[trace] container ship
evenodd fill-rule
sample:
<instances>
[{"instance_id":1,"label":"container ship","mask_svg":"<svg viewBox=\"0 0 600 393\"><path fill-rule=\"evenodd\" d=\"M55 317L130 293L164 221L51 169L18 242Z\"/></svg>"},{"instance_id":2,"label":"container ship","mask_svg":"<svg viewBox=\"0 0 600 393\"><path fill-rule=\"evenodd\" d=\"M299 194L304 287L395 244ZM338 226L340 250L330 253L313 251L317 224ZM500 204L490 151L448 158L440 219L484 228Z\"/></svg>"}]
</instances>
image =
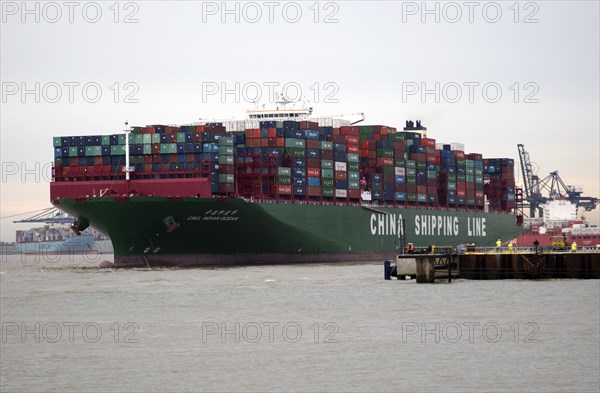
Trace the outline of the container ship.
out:
<instances>
[{"instance_id":1,"label":"container ship","mask_svg":"<svg viewBox=\"0 0 600 393\"><path fill-rule=\"evenodd\" d=\"M481 245L492 245L499 239L514 239L521 231L514 214L515 202L514 160L507 158L484 158L478 153L466 153L460 144L441 144L427 137L427 129L418 122L408 121L402 130L382 125L356 125L342 119L311 117L312 109L291 110L283 108L250 111L247 120L223 122L205 122L179 126L157 125L130 128L119 134L107 135L54 137L54 180L50 183L52 205L76 218L73 229L80 232L91 225L111 239L114 251L114 267L135 267L380 261L392 258L410 242L418 247L455 245L471 242Z\"/></svg>"},{"instance_id":2,"label":"container ship","mask_svg":"<svg viewBox=\"0 0 600 393\"><path fill-rule=\"evenodd\" d=\"M27 230L16 230L16 247L18 252L28 254L61 255L88 253L106 253L110 248L105 245L107 238L90 227L85 230L78 235L71 230L68 226L56 226L44 225L46 226L32 228Z\"/></svg>"}]
</instances>

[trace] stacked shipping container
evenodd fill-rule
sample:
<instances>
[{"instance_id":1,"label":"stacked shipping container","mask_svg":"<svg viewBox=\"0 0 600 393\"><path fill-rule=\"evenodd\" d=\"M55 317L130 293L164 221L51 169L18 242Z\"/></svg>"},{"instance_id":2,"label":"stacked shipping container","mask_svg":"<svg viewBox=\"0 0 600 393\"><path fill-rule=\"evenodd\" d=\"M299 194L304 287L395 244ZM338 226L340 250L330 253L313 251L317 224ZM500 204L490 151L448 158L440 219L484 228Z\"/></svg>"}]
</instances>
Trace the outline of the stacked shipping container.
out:
<instances>
[{"instance_id":1,"label":"stacked shipping container","mask_svg":"<svg viewBox=\"0 0 600 393\"><path fill-rule=\"evenodd\" d=\"M514 209L514 161L509 159L483 159L480 154L466 154L456 146L437 144L435 140L424 136L425 127L407 127L400 133L394 128L380 125L331 127L308 121L261 121L258 128L227 132L221 123L211 123L201 126L157 126L135 127L130 135L130 162L135 168L131 179L148 178L199 177L210 178L213 194L259 198L306 200L360 201L362 191L371 191L371 200L396 205L444 206L471 209L484 209L485 194L490 201L490 208L496 210ZM125 134L116 135L54 138L55 156L55 181L122 179L125 160Z\"/></svg>"}]
</instances>

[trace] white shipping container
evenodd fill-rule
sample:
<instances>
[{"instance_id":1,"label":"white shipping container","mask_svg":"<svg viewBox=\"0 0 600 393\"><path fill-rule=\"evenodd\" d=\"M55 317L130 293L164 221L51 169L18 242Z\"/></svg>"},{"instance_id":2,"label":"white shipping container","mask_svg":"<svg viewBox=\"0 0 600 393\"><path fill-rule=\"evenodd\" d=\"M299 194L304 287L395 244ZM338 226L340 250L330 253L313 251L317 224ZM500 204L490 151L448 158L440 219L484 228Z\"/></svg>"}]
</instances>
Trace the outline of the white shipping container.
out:
<instances>
[{"instance_id":1,"label":"white shipping container","mask_svg":"<svg viewBox=\"0 0 600 393\"><path fill-rule=\"evenodd\" d=\"M335 165L335 170L338 171L347 171L347 163L345 162L337 162L336 160Z\"/></svg>"},{"instance_id":2,"label":"white shipping container","mask_svg":"<svg viewBox=\"0 0 600 393\"><path fill-rule=\"evenodd\" d=\"M335 197L340 198L346 198L347 196L347 190L345 189L335 189Z\"/></svg>"},{"instance_id":3,"label":"white shipping container","mask_svg":"<svg viewBox=\"0 0 600 393\"><path fill-rule=\"evenodd\" d=\"M451 150L454 150L465 151L465 147L464 143L451 143L450 146L451 146Z\"/></svg>"},{"instance_id":4,"label":"white shipping container","mask_svg":"<svg viewBox=\"0 0 600 393\"><path fill-rule=\"evenodd\" d=\"M395 167L395 176L404 176L405 174L405 168L401 167Z\"/></svg>"},{"instance_id":5,"label":"white shipping container","mask_svg":"<svg viewBox=\"0 0 600 393\"><path fill-rule=\"evenodd\" d=\"M260 127L259 120L245 120L244 123L245 129L257 129Z\"/></svg>"}]
</instances>

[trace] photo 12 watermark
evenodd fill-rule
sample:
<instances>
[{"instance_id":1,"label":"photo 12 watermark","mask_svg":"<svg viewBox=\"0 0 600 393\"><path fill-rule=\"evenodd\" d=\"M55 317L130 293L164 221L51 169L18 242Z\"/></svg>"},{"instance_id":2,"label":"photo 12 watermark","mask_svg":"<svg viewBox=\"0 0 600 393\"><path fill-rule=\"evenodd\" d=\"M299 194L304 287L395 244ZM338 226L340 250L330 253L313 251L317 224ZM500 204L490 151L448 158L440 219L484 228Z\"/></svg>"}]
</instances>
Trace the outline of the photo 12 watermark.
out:
<instances>
[{"instance_id":1,"label":"photo 12 watermark","mask_svg":"<svg viewBox=\"0 0 600 393\"><path fill-rule=\"evenodd\" d=\"M538 96L541 87L535 82L515 82L508 84L503 84L492 81L482 82L472 81L454 82L456 81L442 82L409 82L402 82L402 103L414 102L429 103L471 103L482 102L494 104L502 100L517 103L533 104L541 102Z\"/></svg>"},{"instance_id":2,"label":"photo 12 watermark","mask_svg":"<svg viewBox=\"0 0 600 393\"><path fill-rule=\"evenodd\" d=\"M48 103L52 104L61 103L70 103L82 102L91 104L100 102L127 103L139 103L139 99L137 95L141 89L136 82L123 82L101 83L92 81L80 82L73 81L25 82L6 81L2 83L2 103Z\"/></svg>"},{"instance_id":3,"label":"photo 12 watermark","mask_svg":"<svg viewBox=\"0 0 600 393\"><path fill-rule=\"evenodd\" d=\"M289 81L284 83L271 81L257 82L252 81L248 82L202 82L202 103L216 102L225 103L238 103L243 102L251 104L262 103L295 102L303 100L307 100L314 103L339 103L337 96L340 90L339 85L335 82L328 81L324 82L314 82L307 85L303 85L297 82Z\"/></svg>"},{"instance_id":4,"label":"photo 12 watermark","mask_svg":"<svg viewBox=\"0 0 600 393\"><path fill-rule=\"evenodd\" d=\"M323 23L330 24L339 23L340 2L326 2L317 1L309 2L286 2L272 1L256 2L252 1L246 2L232 1L210 2L204 1L202 4L202 23L209 23L213 22L222 23L250 23L248 24L282 22L294 24L305 20L315 23Z\"/></svg>"},{"instance_id":5,"label":"photo 12 watermark","mask_svg":"<svg viewBox=\"0 0 600 393\"><path fill-rule=\"evenodd\" d=\"M81 23L96 24L102 21L109 21L115 23L134 24L139 23L139 16L140 6L138 2L102 1L97 2L59 1L1 1L2 23L38 23L55 24L64 23L68 24Z\"/></svg>"},{"instance_id":6,"label":"photo 12 watermark","mask_svg":"<svg viewBox=\"0 0 600 393\"><path fill-rule=\"evenodd\" d=\"M517 322L506 324L502 324L495 321L487 321L483 322L471 321L456 322L456 321L448 322L401 322L401 333L402 343L416 342L425 343L474 343L478 342L495 343L501 342L524 343L537 343L541 341L536 337L539 331L539 327L537 323L533 322Z\"/></svg>"},{"instance_id":7,"label":"photo 12 watermark","mask_svg":"<svg viewBox=\"0 0 600 393\"><path fill-rule=\"evenodd\" d=\"M318 344L334 344L339 343L338 334L340 330L339 324L335 322L316 322L305 324L290 321L284 322L222 322L208 321L201 324L201 340L203 344L212 343L250 343L254 344L259 343L292 343L306 342Z\"/></svg>"},{"instance_id":8,"label":"photo 12 watermark","mask_svg":"<svg viewBox=\"0 0 600 393\"><path fill-rule=\"evenodd\" d=\"M3 344L45 343L47 344L66 343L87 343L94 344L103 342L107 343L136 344L140 342L137 336L140 327L134 322L127 322L123 323L117 322L111 323L85 322L27 322L6 321L2 322L1 336Z\"/></svg>"},{"instance_id":9,"label":"photo 12 watermark","mask_svg":"<svg viewBox=\"0 0 600 393\"><path fill-rule=\"evenodd\" d=\"M505 20L515 23L539 23L539 15L540 7L538 2L507 1L497 2L489 2L469 1L459 2L451 1L447 2L435 1L424 1L418 2L410 1L402 2L402 23L412 22L429 23L447 23L451 24L462 23L472 23L481 22L495 24Z\"/></svg>"}]
</instances>

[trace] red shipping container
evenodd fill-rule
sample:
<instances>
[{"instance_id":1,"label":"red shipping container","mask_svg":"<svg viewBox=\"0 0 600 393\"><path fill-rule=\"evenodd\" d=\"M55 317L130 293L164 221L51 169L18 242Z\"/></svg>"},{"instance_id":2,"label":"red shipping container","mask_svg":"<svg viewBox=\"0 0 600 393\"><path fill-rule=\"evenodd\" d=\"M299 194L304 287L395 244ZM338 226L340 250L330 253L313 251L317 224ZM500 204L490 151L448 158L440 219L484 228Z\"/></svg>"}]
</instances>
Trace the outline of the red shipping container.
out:
<instances>
[{"instance_id":1,"label":"red shipping container","mask_svg":"<svg viewBox=\"0 0 600 393\"><path fill-rule=\"evenodd\" d=\"M320 197L321 195L321 187L313 187L309 186L308 189L308 196L315 197Z\"/></svg>"},{"instance_id":2,"label":"red shipping container","mask_svg":"<svg viewBox=\"0 0 600 393\"><path fill-rule=\"evenodd\" d=\"M277 138L276 139L276 147L284 147L285 145L285 138L281 137Z\"/></svg>"},{"instance_id":3,"label":"red shipping container","mask_svg":"<svg viewBox=\"0 0 600 393\"><path fill-rule=\"evenodd\" d=\"M466 195L466 190L458 190L457 188L456 193L456 195L459 197L465 197Z\"/></svg>"},{"instance_id":4,"label":"red shipping container","mask_svg":"<svg viewBox=\"0 0 600 393\"><path fill-rule=\"evenodd\" d=\"M270 127L272 128L268 128L268 137L273 138L275 138L277 136L276 133L276 128Z\"/></svg>"},{"instance_id":5,"label":"red shipping container","mask_svg":"<svg viewBox=\"0 0 600 393\"><path fill-rule=\"evenodd\" d=\"M334 159L334 155L333 150L322 150L321 153L321 159L326 160L332 160Z\"/></svg>"},{"instance_id":6,"label":"red shipping container","mask_svg":"<svg viewBox=\"0 0 600 393\"><path fill-rule=\"evenodd\" d=\"M420 142L421 146L426 146L435 148L436 142L436 140L431 138L421 138Z\"/></svg>"},{"instance_id":7,"label":"red shipping container","mask_svg":"<svg viewBox=\"0 0 600 393\"><path fill-rule=\"evenodd\" d=\"M334 176L336 180L347 180L347 172L345 171L335 171L335 172Z\"/></svg>"},{"instance_id":8,"label":"red shipping container","mask_svg":"<svg viewBox=\"0 0 600 393\"><path fill-rule=\"evenodd\" d=\"M362 140L361 143L361 149L369 149L370 143L368 143L372 141L367 140Z\"/></svg>"},{"instance_id":9,"label":"red shipping container","mask_svg":"<svg viewBox=\"0 0 600 393\"><path fill-rule=\"evenodd\" d=\"M320 149L321 147L321 141L319 140L310 139L306 140L306 148L311 149Z\"/></svg>"},{"instance_id":10,"label":"red shipping container","mask_svg":"<svg viewBox=\"0 0 600 393\"><path fill-rule=\"evenodd\" d=\"M283 195L291 195L292 191L292 189L291 185L279 185L278 184L277 189L278 194Z\"/></svg>"},{"instance_id":11,"label":"red shipping container","mask_svg":"<svg viewBox=\"0 0 600 393\"><path fill-rule=\"evenodd\" d=\"M438 158L434 155L428 154L426 156L426 162L431 163L436 163L436 158Z\"/></svg>"},{"instance_id":12,"label":"red shipping container","mask_svg":"<svg viewBox=\"0 0 600 393\"><path fill-rule=\"evenodd\" d=\"M253 136L253 130L251 129L245 129L244 134L246 139L254 137Z\"/></svg>"},{"instance_id":13,"label":"red shipping container","mask_svg":"<svg viewBox=\"0 0 600 393\"><path fill-rule=\"evenodd\" d=\"M361 191L358 189L349 189L347 193L349 199L359 199L361 195Z\"/></svg>"},{"instance_id":14,"label":"red shipping container","mask_svg":"<svg viewBox=\"0 0 600 393\"><path fill-rule=\"evenodd\" d=\"M401 184L403 185L396 184L395 187L395 191L398 192L405 192L406 190L406 184Z\"/></svg>"},{"instance_id":15,"label":"red shipping container","mask_svg":"<svg viewBox=\"0 0 600 393\"><path fill-rule=\"evenodd\" d=\"M394 166L394 159L389 157L378 157L377 160L377 164L383 166Z\"/></svg>"},{"instance_id":16,"label":"red shipping container","mask_svg":"<svg viewBox=\"0 0 600 393\"><path fill-rule=\"evenodd\" d=\"M394 184L395 182L395 175L391 174L385 174L384 173L383 178L384 183L389 184Z\"/></svg>"},{"instance_id":17,"label":"red shipping container","mask_svg":"<svg viewBox=\"0 0 600 393\"><path fill-rule=\"evenodd\" d=\"M321 169L319 168L310 168L310 166L307 170L307 176L309 177L313 177L320 178L321 176Z\"/></svg>"},{"instance_id":18,"label":"red shipping container","mask_svg":"<svg viewBox=\"0 0 600 393\"><path fill-rule=\"evenodd\" d=\"M340 128L340 134L345 135L359 135L359 128L354 126L343 126L341 127Z\"/></svg>"},{"instance_id":19,"label":"red shipping container","mask_svg":"<svg viewBox=\"0 0 600 393\"><path fill-rule=\"evenodd\" d=\"M456 150L454 150L455 155L457 159L463 159L465 158L464 153L464 151Z\"/></svg>"},{"instance_id":20,"label":"red shipping container","mask_svg":"<svg viewBox=\"0 0 600 393\"><path fill-rule=\"evenodd\" d=\"M232 193L235 191L235 187L233 183L219 183L219 192L222 193Z\"/></svg>"},{"instance_id":21,"label":"red shipping container","mask_svg":"<svg viewBox=\"0 0 600 393\"><path fill-rule=\"evenodd\" d=\"M252 138L260 138L261 134L260 136L260 129L252 129L252 134L251 132Z\"/></svg>"},{"instance_id":22,"label":"red shipping container","mask_svg":"<svg viewBox=\"0 0 600 393\"><path fill-rule=\"evenodd\" d=\"M308 158L307 157L306 162L307 167L312 168L321 168L321 160L317 158Z\"/></svg>"},{"instance_id":23,"label":"red shipping container","mask_svg":"<svg viewBox=\"0 0 600 393\"><path fill-rule=\"evenodd\" d=\"M348 144L346 148L347 153L356 154L360 153L359 152L359 148L358 144Z\"/></svg>"}]
</instances>

